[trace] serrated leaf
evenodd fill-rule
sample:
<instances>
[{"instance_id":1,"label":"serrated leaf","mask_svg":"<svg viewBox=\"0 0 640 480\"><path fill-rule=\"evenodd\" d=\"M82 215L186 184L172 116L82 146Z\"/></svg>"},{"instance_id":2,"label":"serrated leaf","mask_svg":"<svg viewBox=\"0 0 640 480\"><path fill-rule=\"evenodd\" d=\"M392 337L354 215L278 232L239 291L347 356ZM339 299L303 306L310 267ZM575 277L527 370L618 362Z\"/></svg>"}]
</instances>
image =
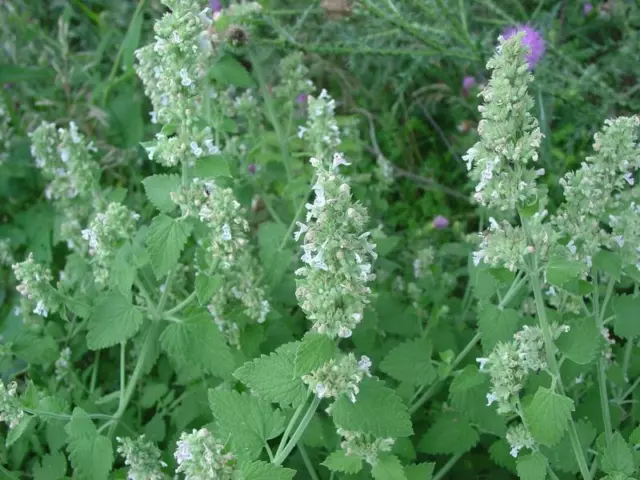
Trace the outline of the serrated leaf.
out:
<instances>
[{"instance_id":1,"label":"serrated leaf","mask_svg":"<svg viewBox=\"0 0 640 480\"><path fill-rule=\"evenodd\" d=\"M601 455L601 467L604 472L611 475L617 473L627 475L632 475L635 470L634 454L633 450L627 443L619 432L614 432L608 445L606 445Z\"/></svg>"},{"instance_id":2,"label":"serrated leaf","mask_svg":"<svg viewBox=\"0 0 640 480\"><path fill-rule=\"evenodd\" d=\"M340 472L350 474L358 473L363 468L363 462L361 458L356 456L348 456L344 450L338 450L331 453L321 464L333 472Z\"/></svg>"},{"instance_id":3,"label":"serrated leaf","mask_svg":"<svg viewBox=\"0 0 640 480\"><path fill-rule=\"evenodd\" d=\"M574 409L574 404L573 400L567 397L556 393L544 387L539 387L535 395L530 404L525 407L525 417L529 426L533 438L543 445L552 446L560 441L567 427L571 417L571 413Z\"/></svg>"},{"instance_id":4,"label":"serrated leaf","mask_svg":"<svg viewBox=\"0 0 640 480\"><path fill-rule=\"evenodd\" d=\"M431 480L432 478L435 466L435 463L420 463L422 464L411 465L405 467L405 474L408 480Z\"/></svg>"},{"instance_id":5,"label":"serrated leaf","mask_svg":"<svg viewBox=\"0 0 640 480\"><path fill-rule=\"evenodd\" d=\"M496 344L500 342L506 342L511 341L518 328L520 319L518 311L511 309L501 309L491 303L487 303L482 306L480 311L478 325L481 336L481 340L484 352L488 353L492 351Z\"/></svg>"},{"instance_id":6,"label":"serrated leaf","mask_svg":"<svg viewBox=\"0 0 640 480\"><path fill-rule=\"evenodd\" d=\"M110 440L106 437L98 434L96 428L87 414L80 408L76 407L73 412L71 420L65 428L68 435L68 447L69 457L74 470L75 477L84 480L106 480L113 464L113 452Z\"/></svg>"},{"instance_id":7,"label":"serrated leaf","mask_svg":"<svg viewBox=\"0 0 640 480\"><path fill-rule=\"evenodd\" d=\"M61 480L66 476L67 464L65 456L62 452L56 452L45 455L39 463L34 468L33 475L34 473L34 480Z\"/></svg>"},{"instance_id":8,"label":"serrated leaf","mask_svg":"<svg viewBox=\"0 0 640 480\"><path fill-rule=\"evenodd\" d=\"M476 445L479 440L479 434L467 421L460 417L449 413L446 413L439 416L433 425L431 425L420 441L418 447L419 451L431 454L460 454L468 451Z\"/></svg>"},{"instance_id":9,"label":"serrated leaf","mask_svg":"<svg viewBox=\"0 0 640 480\"><path fill-rule=\"evenodd\" d=\"M181 184L181 180L179 176L174 174L159 174L145 178L142 182L144 186L146 195L150 202L161 212L168 213L174 210L178 206L171 199L170 193L178 191Z\"/></svg>"},{"instance_id":10,"label":"serrated leaf","mask_svg":"<svg viewBox=\"0 0 640 480\"><path fill-rule=\"evenodd\" d=\"M518 457L516 462L517 466L517 472L520 480L545 480L547 473L547 469L548 463L546 457L538 452L526 455L521 455Z\"/></svg>"},{"instance_id":11,"label":"serrated leaf","mask_svg":"<svg viewBox=\"0 0 640 480\"><path fill-rule=\"evenodd\" d=\"M225 86L231 85L242 88L250 88L256 85L255 84L254 80L244 66L230 54L224 54L211 66L208 73L211 78L213 78Z\"/></svg>"},{"instance_id":12,"label":"serrated leaf","mask_svg":"<svg viewBox=\"0 0 640 480\"><path fill-rule=\"evenodd\" d=\"M579 473L579 466L575 457L572 453L572 444L568 433L565 433L561 441L552 447L542 447L541 451L549 461L554 469L556 469L571 473ZM596 436L596 429L587 421L581 419L576 422L576 429L581 447L584 451L590 448Z\"/></svg>"},{"instance_id":13,"label":"serrated leaf","mask_svg":"<svg viewBox=\"0 0 640 480\"><path fill-rule=\"evenodd\" d=\"M229 378L235 366L234 358L229 347L208 312L198 309L180 323L175 322L168 325L160 336L160 345L174 363L181 367L188 365L203 373L207 373L224 378Z\"/></svg>"},{"instance_id":14,"label":"serrated leaf","mask_svg":"<svg viewBox=\"0 0 640 480\"><path fill-rule=\"evenodd\" d=\"M132 337L138 332L142 324L143 320L142 314L138 308L134 306L128 298L117 292L110 292L103 296L97 303L90 318L87 337L87 344L90 349L96 350L110 347L119 343L123 342Z\"/></svg>"},{"instance_id":15,"label":"serrated leaf","mask_svg":"<svg viewBox=\"0 0 640 480\"><path fill-rule=\"evenodd\" d=\"M332 406L331 415L335 424L339 427L349 431L357 431L383 438L391 437L396 438L409 436L413 434L412 424L406 406L394 391L385 386L383 382L371 378L363 380L360 384L360 390L355 404L344 396L339 397Z\"/></svg>"},{"instance_id":16,"label":"serrated leaf","mask_svg":"<svg viewBox=\"0 0 640 480\"><path fill-rule=\"evenodd\" d=\"M195 283L195 289L199 304L203 305L207 304L212 297L215 291L221 288L223 284L223 278L217 275L211 276L200 273L196 276Z\"/></svg>"},{"instance_id":17,"label":"serrated leaf","mask_svg":"<svg viewBox=\"0 0 640 480\"><path fill-rule=\"evenodd\" d=\"M596 326L592 318L582 318L565 323L569 326L569 331L560 335L556 343L560 351L568 358L577 364L584 365L591 363L594 359L599 350L602 337Z\"/></svg>"},{"instance_id":18,"label":"serrated leaf","mask_svg":"<svg viewBox=\"0 0 640 480\"><path fill-rule=\"evenodd\" d=\"M605 273L615 280L619 282L622 271L622 259L620 253L603 250L595 254L593 258L593 267Z\"/></svg>"},{"instance_id":19,"label":"serrated leaf","mask_svg":"<svg viewBox=\"0 0 640 480\"><path fill-rule=\"evenodd\" d=\"M127 243L118 249L113 265L110 279L110 283L112 287L120 292L124 296L129 297L136 272L136 266L134 248L130 243Z\"/></svg>"},{"instance_id":20,"label":"serrated leaf","mask_svg":"<svg viewBox=\"0 0 640 480\"><path fill-rule=\"evenodd\" d=\"M228 159L225 155L217 154L219 155L209 155L198 158L195 167L195 174L200 178L206 179L207 178L229 177L231 176Z\"/></svg>"},{"instance_id":21,"label":"serrated leaf","mask_svg":"<svg viewBox=\"0 0 640 480\"><path fill-rule=\"evenodd\" d=\"M295 356L300 342L291 342L280 347L269 355L264 355L246 363L233 373L235 377L254 391L256 395L268 401L280 404L284 406L298 406L307 399L307 388L300 378L295 375Z\"/></svg>"},{"instance_id":22,"label":"serrated leaf","mask_svg":"<svg viewBox=\"0 0 640 480\"><path fill-rule=\"evenodd\" d=\"M405 382L412 385L428 385L434 381L436 377L436 372L431 360L432 346L428 340L419 338L412 340L408 340L391 350L384 358L380 365L382 371L398 381Z\"/></svg>"},{"instance_id":23,"label":"serrated leaf","mask_svg":"<svg viewBox=\"0 0 640 480\"><path fill-rule=\"evenodd\" d=\"M262 461L254 461L256 462L242 464L240 470L243 480L292 480L296 472L293 470Z\"/></svg>"},{"instance_id":24,"label":"serrated leaf","mask_svg":"<svg viewBox=\"0 0 640 480\"><path fill-rule=\"evenodd\" d=\"M640 334L640 297L628 295L618 295L613 298L612 303L613 309L615 313L614 326L614 330L617 335L628 339L636 337Z\"/></svg>"},{"instance_id":25,"label":"serrated leaf","mask_svg":"<svg viewBox=\"0 0 640 480\"><path fill-rule=\"evenodd\" d=\"M190 224L183 221L170 218L162 213L154 218L149 228L147 238L147 249L154 273L159 278L168 273L170 269L176 265L179 259L181 253L191 233L192 228Z\"/></svg>"},{"instance_id":26,"label":"serrated leaf","mask_svg":"<svg viewBox=\"0 0 640 480\"><path fill-rule=\"evenodd\" d=\"M33 331L23 330L19 334L14 341L13 350L16 356L31 364L43 365L55 362L59 355L59 350L57 342L50 335L40 336Z\"/></svg>"},{"instance_id":27,"label":"serrated leaf","mask_svg":"<svg viewBox=\"0 0 640 480\"><path fill-rule=\"evenodd\" d=\"M396 456L389 454L381 454L372 469L372 475L375 480L407 480L407 477L405 476L404 469L400 461Z\"/></svg>"},{"instance_id":28,"label":"serrated leaf","mask_svg":"<svg viewBox=\"0 0 640 480\"><path fill-rule=\"evenodd\" d=\"M515 460L510 453L510 447L505 439L501 439L491 444L489 448L489 453L490 457L495 464L508 470L514 474L516 474L516 464Z\"/></svg>"},{"instance_id":29,"label":"serrated leaf","mask_svg":"<svg viewBox=\"0 0 640 480\"><path fill-rule=\"evenodd\" d=\"M210 407L222 435L230 438L234 453L248 460L254 460L258 458L267 440L274 438L284 431L285 419L280 411L272 408L270 403L251 396L245 393L210 389L208 395Z\"/></svg>"},{"instance_id":30,"label":"serrated leaf","mask_svg":"<svg viewBox=\"0 0 640 480\"><path fill-rule=\"evenodd\" d=\"M584 263L568 259L563 257L556 256L550 258L547 266L546 277L549 284L561 287L567 283L578 278L579 276L586 268Z\"/></svg>"},{"instance_id":31,"label":"serrated leaf","mask_svg":"<svg viewBox=\"0 0 640 480\"><path fill-rule=\"evenodd\" d=\"M330 360L335 357L337 350L336 344L328 336L312 332L308 332L299 344L296 353L294 361L294 375L300 377L313 371L321 367Z\"/></svg>"},{"instance_id":32,"label":"serrated leaf","mask_svg":"<svg viewBox=\"0 0 640 480\"><path fill-rule=\"evenodd\" d=\"M19 440L36 421L34 416L29 415L27 416L23 416L16 426L10 429L7 434L5 443L6 447L9 447Z\"/></svg>"},{"instance_id":33,"label":"serrated leaf","mask_svg":"<svg viewBox=\"0 0 640 480\"><path fill-rule=\"evenodd\" d=\"M168 391L168 386L163 383L151 383L146 385L145 384L139 403L142 408L150 408L156 404Z\"/></svg>"}]
</instances>

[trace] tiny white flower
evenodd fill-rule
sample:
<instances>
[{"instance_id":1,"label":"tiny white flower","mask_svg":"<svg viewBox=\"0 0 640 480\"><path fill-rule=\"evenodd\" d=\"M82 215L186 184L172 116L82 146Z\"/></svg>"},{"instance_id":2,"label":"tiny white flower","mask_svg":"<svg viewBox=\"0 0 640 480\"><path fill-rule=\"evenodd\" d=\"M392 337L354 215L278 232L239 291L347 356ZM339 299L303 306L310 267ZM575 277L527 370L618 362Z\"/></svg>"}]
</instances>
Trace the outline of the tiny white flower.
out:
<instances>
[{"instance_id":1,"label":"tiny white flower","mask_svg":"<svg viewBox=\"0 0 640 480\"><path fill-rule=\"evenodd\" d=\"M510 451L510 455L515 458L517 457L519 452L521 448L520 446L513 446Z\"/></svg>"},{"instance_id":2,"label":"tiny white flower","mask_svg":"<svg viewBox=\"0 0 640 480\"><path fill-rule=\"evenodd\" d=\"M48 310L42 300L39 300L36 306L33 311L35 314L43 317L47 317L48 315Z\"/></svg>"},{"instance_id":3,"label":"tiny white flower","mask_svg":"<svg viewBox=\"0 0 640 480\"><path fill-rule=\"evenodd\" d=\"M487 406L491 406L492 404L493 403L498 400L498 397L493 392L489 392L491 393L486 394L487 402Z\"/></svg>"},{"instance_id":4,"label":"tiny white flower","mask_svg":"<svg viewBox=\"0 0 640 480\"><path fill-rule=\"evenodd\" d=\"M479 364L479 370L482 371L483 371L486 364L489 360L488 358L484 357L478 357L480 358L476 358L476 362L480 363Z\"/></svg>"},{"instance_id":5,"label":"tiny white flower","mask_svg":"<svg viewBox=\"0 0 640 480\"><path fill-rule=\"evenodd\" d=\"M193 140L190 144L190 148L192 153L197 157L199 157L202 155L203 151L201 147L194 141Z\"/></svg>"},{"instance_id":6,"label":"tiny white flower","mask_svg":"<svg viewBox=\"0 0 640 480\"><path fill-rule=\"evenodd\" d=\"M232 238L230 227L229 225L225 223L222 227L222 234L221 238L226 241L230 241Z\"/></svg>"}]
</instances>

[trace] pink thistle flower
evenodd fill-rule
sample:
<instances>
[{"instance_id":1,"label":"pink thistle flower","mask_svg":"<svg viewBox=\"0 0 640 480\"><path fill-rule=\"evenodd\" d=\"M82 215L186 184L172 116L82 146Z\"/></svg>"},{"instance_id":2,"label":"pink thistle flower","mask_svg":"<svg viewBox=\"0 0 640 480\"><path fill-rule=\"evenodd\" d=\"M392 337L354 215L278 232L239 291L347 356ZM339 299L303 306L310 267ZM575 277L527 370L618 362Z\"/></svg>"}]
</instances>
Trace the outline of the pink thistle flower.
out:
<instances>
[{"instance_id":1,"label":"pink thistle flower","mask_svg":"<svg viewBox=\"0 0 640 480\"><path fill-rule=\"evenodd\" d=\"M524 35L521 42L523 46L527 48L529 52L526 58L530 69L533 69L537 63L541 60L545 52L545 43L541 34L531 26L527 25L517 25L519 26L507 28L503 33L505 40L510 38L517 33L524 32Z\"/></svg>"}]
</instances>

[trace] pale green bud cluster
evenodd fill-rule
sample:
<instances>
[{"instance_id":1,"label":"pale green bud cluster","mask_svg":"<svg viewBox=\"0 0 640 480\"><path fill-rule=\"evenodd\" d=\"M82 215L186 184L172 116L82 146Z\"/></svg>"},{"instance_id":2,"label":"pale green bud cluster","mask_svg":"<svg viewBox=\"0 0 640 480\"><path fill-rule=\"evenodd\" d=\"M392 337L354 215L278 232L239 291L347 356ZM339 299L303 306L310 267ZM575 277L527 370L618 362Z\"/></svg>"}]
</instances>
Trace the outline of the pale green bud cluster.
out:
<instances>
[{"instance_id":1,"label":"pale green bud cluster","mask_svg":"<svg viewBox=\"0 0 640 480\"><path fill-rule=\"evenodd\" d=\"M431 273L430 268L433 263L435 259L435 251L433 247L425 247L427 248L420 249L417 254L412 263L414 276L415 279L421 279L430 274Z\"/></svg>"},{"instance_id":2,"label":"pale green bud cluster","mask_svg":"<svg viewBox=\"0 0 640 480\"><path fill-rule=\"evenodd\" d=\"M174 455L178 465L176 472L184 475L185 480L231 480L236 478L236 458L234 454L225 451L225 444L216 438L207 429L203 428L199 430L194 430L189 434L183 432L177 444L177 449Z\"/></svg>"},{"instance_id":3,"label":"pale green bud cluster","mask_svg":"<svg viewBox=\"0 0 640 480\"><path fill-rule=\"evenodd\" d=\"M8 425L9 429L15 428L24 416L24 414L17 397L17 386L16 382L10 382L7 387L1 380L0 382L0 422L4 422Z\"/></svg>"},{"instance_id":4,"label":"pale green bud cluster","mask_svg":"<svg viewBox=\"0 0 640 480\"><path fill-rule=\"evenodd\" d=\"M344 438L341 443L341 447L345 452L347 456L352 456L359 457L372 466L376 466L380 454L390 452L396 440L392 438L377 438L371 435L360 432L349 431L339 428L336 432Z\"/></svg>"},{"instance_id":5,"label":"pale green bud cluster","mask_svg":"<svg viewBox=\"0 0 640 480\"><path fill-rule=\"evenodd\" d=\"M180 134L175 135L162 131L156 135L156 140L151 142L147 142L143 144L150 159L168 167L176 166L180 163L184 163L190 166L194 166L197 159L205 156L216 155L220 154L220 148L215 144L213 133L209 127L201 128L192 124L191 126L183 125L180 130ZM191 115L195 115L193 111L190 111Z\"/></svg>"},{"instance_id":6,"label":"pale green bud cluster","mask_svg":"<svg viewBox=\"0 0 640 480\"><path fill-rule=\"evenodd\" d=\"M518 422L517 424L509 427L506 434L506 439L510 447L510 455L514 458L518 456L520 449L527 448L533 451L533 450L537 448L537 444L524 424Z\"/></svg>"},{"instance_id":7,"label":"pale green bud cluster","mask_svg":"<svg viewBox=\"0 0 640 480\"><path fill-rule=\"evenodd\" d=\"M522 32L505 41L501 36L499 40L500 44L494 57L486 65L493 73L488 85L481 93L485 103L479 107L482 117L477 129L481 139L464 156L471 178L477 182L474 197L480 204L503 211L513 211L519 207L535 202L539 194L536 184L536 178L544 173L543 169L537 170L529 169L529 162L536 162L538 158L537 152L543 136L538 126L537 120L529 113L535 103L528 92L528 87L533 78L526 60L527 51L521 44Z\"/></svg>"},{"instance_id":8,"label":"pale green bud cluster","mask_svg":"<svg viewBox=\"0 0 640 480\"><path fill-rule=\"evenodd\" d=\"M8 159L8 153L11 147L11 141L13 134L13 130L11 127L11 118L6 104L3 97L0 95L0 166Z\"/></svg>"},{"instance_id":9,"label":"pale green bud cluster","mask_svg":"<svg viewBox=\"0 0 640 480\"><path fill-rule=\"evenodd\" d=\"M55 376L57 381L63 381L68 375L70 370L71 362L70 364L71 356L71 349L67 346L61 350L59 358L55 362Z\"/></svg>"},{"instance_id":10,"label":"pale green bud cluster","mask_svg":"<svg viewBox=\"0 0 640 480\"><path fill-rule=\"evenodd\" d=\"M127 480L160 480L164 478L161 468L167 466L165 462L161 461L161 452L154 444L146 440L144 434L136 439L124 438L117 437L116 439L119 444L117 451L125 460L125 464L128 468Z\"/></svg>"},{"instance_id":11,"label":"pale green bud cluster","mask_svg":"<svg viewBox=\"0 0 640 480\"><path fill-rule=\"evenodd\" d=\"M224 278L222 285L215 293L211 301L210 311L216 312L214 316L218 323L222 322L224 306L232 300L240 301L244 305L246 315L262 324L270 310L270 306L259 283L261 272L252 254L253 248L249 241L249 227L244 210L236 199L231 189L218 187L213 181L205 181L195 178L189 185L180 187L179 191L170 193L172 200L179 206L183 216L197 218L207 227L208 235L200 243L207 253L204 263L200 267L204 274L208 275L218 270Z\"/></svg>"},{"instance_id":12,"label":"pale green bud cluster","mask_svg":"<svg viewBox=\"0 0 640 480\"><path fill-rule=\"evenodd\" d=\"M531 373L538 372L547 368L542 332L539 327L531 327L525 325L522 330L516 333L512 342L508 343L502 342L496 345L488 358L481 358L475 359L479 362L481 371L487 371L491 378L492 390L487 395L487 405L491 406L496 401L498 406L497 411L501 414L507 414L518 411L519 395L524 386L525 378ZM552 325L552 330L554 339L558 338L561 333L568 331L569 327Z\"/></svg>"},{"instance_id":13,"label":"pale green bud cluster","mask_svg":"<svg viewBox=\"0 0 640 480\"><path fill-rule=\"evenodd\" d=\"M82 237L88 246L88 252L90 256L95 280L98 285L103 285L108 281L111 264L118 248L122 242L130 238L136 230L136 222L139 218L139 214L132 212L126 207L120 203L112 202L107 207L105 211L97 213L86 229L82 230Z\"/></svg>"},{"instance_id":14,"label":"pale green bud cluster","mask_svg":"<svg viewBox=\"0 0 640 480\"><path fill-rule=\"evenodd\" d=\"M633 116L606 121L602 130L594 135L594 155L587 157L579 169L573 172L568 172L560 182L564 189L565 201L553 220L555 227L569 240L566 247L568 256L582 260L590 267L593 256L603 247L617 250L626 247L635 250L638 238L638 205L632 201L628 203L628 192L635 183L635 174L640 166L640 153L637 140L640 118ZM634 256L632 264L638 264L640 258L638 252L633 252Z\"/></svg>"},{"instance_id":15,"label":"pale green bud cluster","mask_svg":"<svg viewBox=\"0 0 640 480\"><path fill-rule=\"evenodd\" d=\"M30 311L42 317L47 317L50 312L55 312L59 308L59 304L54 294L54 290L50 284L52 280L51 270L35 262L33 255L30 253L27 259L23 262L17 263L12 266L13 271L16 278L19 283L17 290L22 296L24 300L22 306L24 310Z\"/></svg>"},{"instance_id":16,"label":"pale green bud cluster","mask_svg":"<svg viewBox=\"0 0 640 480\"><path fill-rule=\"evenodd\" d=\"M279 71L280 83L273 87L273 92L276 97L285 102L294 102L301 95L308 95L312 93L314 88L313 82L309 78L309 69L304 65L302 52L293 52L283 58L280 62Z\"/></svg>"},{"instance_id":17,"label":"pale green bud cluster","mask_svg":"<svg viewBox=\"0 0 640 480\"><path fill-rule=\"evenodd\" d=\"M296 295L301 307L313 324L313 329L332 338L338 336L345 338L351 336L353 330L362 319L365 304L369 302L370 288L366 285L376 277L372 272L372 264L377 256L374 244L369 241L370 232L363 231L368 220L365 206L352 201L350 187L338 170L341 165L349 165L340 152L330 156L331 149L339 143L339 136L333 112L334 102L324 91L320 96L309 100L309 128L303 131L303 136L308 139L318 156L309 159L316 172L316 182L312 187L315 194L314 202L306 205L307 212L306 223L298 222L299 230L293 235L296 241L304 237L302 261L306 264L295 272L298 277Z\"/></svg>"},{"instance_id":18,"label":"pale green bud cluster","mask_svg":"<svg viewBox=\"0 0 640 480\"><path fill-rule=\"evenodd\" d=\"M0 239L0 266L12 266L15 262L11 248L11 243L6 239Z\"/></svg>"},{"instance_id":19,"label":"pale green bud cluster","mask_svg":"<svg viewBox=\"0 0 640 480\"><path fill-rule=\"evenodd\" d=\"M332 359L321 367L310 374L302 377L303 382L311 387L318 398L337 398L344 394L352 403L356 402L357 395L359 392L359 383L366 377L371 376L370 372L371 362L369 358L363 355L358 361L352 352L337 359Z\"/></svg>"}]
</instances>

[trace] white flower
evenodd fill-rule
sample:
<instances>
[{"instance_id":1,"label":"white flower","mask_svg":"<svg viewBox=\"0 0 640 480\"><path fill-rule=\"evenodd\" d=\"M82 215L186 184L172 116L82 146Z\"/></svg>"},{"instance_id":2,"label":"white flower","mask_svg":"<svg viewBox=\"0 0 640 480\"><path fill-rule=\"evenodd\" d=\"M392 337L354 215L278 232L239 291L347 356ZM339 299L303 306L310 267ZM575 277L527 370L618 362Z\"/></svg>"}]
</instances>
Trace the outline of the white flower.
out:
<instances>
[{"instance_id":1,"label":"white flower","mask_svg":"<svg viewBox=\"0 0 640 480\"><path fill-rule=\"evenodd\" d=\"M43 317L47 317L48 315L48 310L42 300L38 300L36 307L34 308L33 313Z\"/></svg>"},{"instance_id":2,"label":"white flower","mask_svg":"<svg viewBox=\"0 0 640 480\"><path fill-rule=\"evenodd\" d=\"M230 227L228 224L224 224L222 227L222 239L226 241L230 241L232 238Z\"/></svg>"},{"instance_id":3,"label":"white flower","mask_svg":"<svg viewBox=\"0 0 640 480\"><path fill-rule=\"evenodd\" d=\"M200 157L202 155L203 151L201 147L194 141L193 140L190 144L190 147L192 152L196 157Z\"/></svg>"},{"instance_id":4,"label":"white flower","mask_svg":"<svg viewBox=\"0 0 640 480\"><path fill-rule=\"evenodd\" d=\"M489 406L494 402L498 400L497 394L496 396L495 393L491 392L487 394L486 393L487 402L487 406Z\"/></svg>"},{"instance_id":5,"label":"white flower","mask_svg":"<svg viewBox=\"0 0 640 480\"><path fill-rule=\"evenodd\" d=\"M480 358L476 358L476 362L480 363L479 364L479 370L482 371L489 360L488 358L484 357L478 357Z\"/></svg>"},{"instance_id":6,"label":"white flower","mask_svg":"<svg viewBox=\"0 0 640 480\"><path fill-rule=\"evenodd\" d=\"M351 163L346 161L343 154L338 152L334 154L333 159L332 165L334 169L336 169L341 165L351 165Z\"/></svg>"},{"instance_id":7,"label":"white flower","mask_svg":"<svg viewBox=\"0 0 640 480\"><path fill-rule=\"evenodd\" d=\"M301 222L297 221L296 224L299 228L299 230L298 231L294 233L294 241L298 241L301 235L302 235L308 231L308 226L305 224Z\"/></svg>"}]
</instances>

